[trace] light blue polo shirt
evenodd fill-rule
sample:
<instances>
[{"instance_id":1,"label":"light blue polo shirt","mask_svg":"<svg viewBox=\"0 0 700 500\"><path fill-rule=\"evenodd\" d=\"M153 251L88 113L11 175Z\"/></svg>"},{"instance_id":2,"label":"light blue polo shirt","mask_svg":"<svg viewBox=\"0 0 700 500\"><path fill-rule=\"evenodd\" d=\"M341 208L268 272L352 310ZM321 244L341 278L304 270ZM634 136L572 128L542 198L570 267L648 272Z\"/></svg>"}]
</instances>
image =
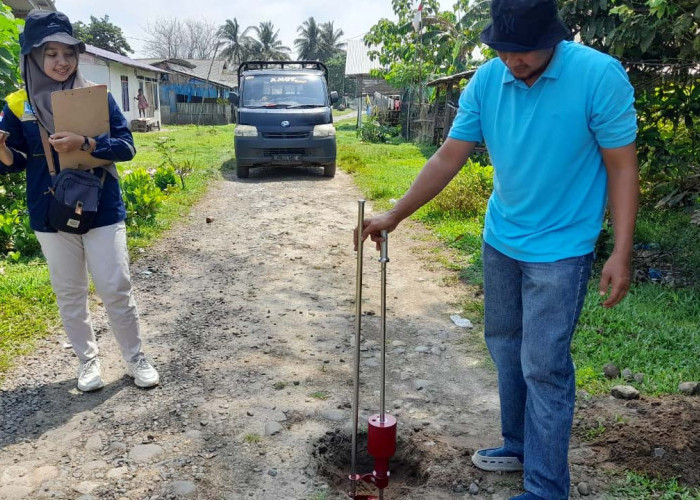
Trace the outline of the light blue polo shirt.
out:
<instances>
[{"instance_id":1,"label":"light blue polo shirt","mask_svg":"<svg viewBox=\"0 0 700 500\"><path fill-rule=\"evenodd\" d=\"M633 89L621 64L610 56L573 42L564 41L558 44L546 70L531 87L516 79L499 58L492 59L479 68L460 97L458 112L449 134L449 138L486 143L494 169L494 189L488 203L483 239L490 245L511 258L531 262L549 262L590 253L600 233L606 201L607 175L599 148L616 148L634 143L636 135L636 115L633 105Z\"/></svg>"}]
</instances>

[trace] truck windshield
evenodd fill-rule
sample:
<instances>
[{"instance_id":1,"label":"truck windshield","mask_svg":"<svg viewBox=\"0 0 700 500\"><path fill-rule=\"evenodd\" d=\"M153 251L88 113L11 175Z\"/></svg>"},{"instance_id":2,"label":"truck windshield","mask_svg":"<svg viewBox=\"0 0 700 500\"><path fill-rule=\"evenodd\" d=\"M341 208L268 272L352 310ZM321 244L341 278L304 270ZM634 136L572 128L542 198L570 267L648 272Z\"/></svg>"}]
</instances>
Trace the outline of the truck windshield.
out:
<instances>
[{"instance_id":1,"label":"truck windshield","mask_svg":"<svg viewBox=\"0 0 700 500\"><path fill-rule=\"evenodd\" d=\"M241 107L258 108L301 108L324 107L327 100L324 81L322 77L317 75L248 75L244 77L241 100Z\"/></svg>"}]
</instances>

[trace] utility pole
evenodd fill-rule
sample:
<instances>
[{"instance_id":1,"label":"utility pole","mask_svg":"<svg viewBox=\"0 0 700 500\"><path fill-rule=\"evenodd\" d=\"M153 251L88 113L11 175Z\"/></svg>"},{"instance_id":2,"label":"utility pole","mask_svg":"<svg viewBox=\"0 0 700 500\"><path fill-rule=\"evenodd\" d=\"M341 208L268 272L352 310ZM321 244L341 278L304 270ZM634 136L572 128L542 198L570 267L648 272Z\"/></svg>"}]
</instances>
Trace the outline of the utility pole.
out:
<instances>
[{"instance_id":1,"label":"utility pole","mask_svg":"<svg viewBox=\"0 0 700 500\"><path fill-rule=\"evenodd\" d=\"M210 82L210 76L215 58L219 47L221 44L221 42L216 42L215 48L210 64L206 79L207 86ZM202 100L199 113L197 122L197 126L200 125L202 113L204 108L204 89L202 95ZM217 97L218 99L218 92Z\"/></svg>"}]
</instances>

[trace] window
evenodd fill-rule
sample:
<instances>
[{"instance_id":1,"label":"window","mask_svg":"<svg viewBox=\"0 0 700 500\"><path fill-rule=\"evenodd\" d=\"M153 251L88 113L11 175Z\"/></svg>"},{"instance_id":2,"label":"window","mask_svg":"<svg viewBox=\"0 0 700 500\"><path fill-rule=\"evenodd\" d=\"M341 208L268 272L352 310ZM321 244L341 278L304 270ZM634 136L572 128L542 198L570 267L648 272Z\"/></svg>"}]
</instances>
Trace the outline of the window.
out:
<instances>
[{"instance_id":1,"label":"window","mask_svg":"<svg viewBox=\"0 0 700 500\"><path fill-rule=\"evenodd\" d=\"M121 80L122 102L122 111L126 112L130 110L129 88L128 81L128 76L121 75Z\"/></svg>"}]
</instances>

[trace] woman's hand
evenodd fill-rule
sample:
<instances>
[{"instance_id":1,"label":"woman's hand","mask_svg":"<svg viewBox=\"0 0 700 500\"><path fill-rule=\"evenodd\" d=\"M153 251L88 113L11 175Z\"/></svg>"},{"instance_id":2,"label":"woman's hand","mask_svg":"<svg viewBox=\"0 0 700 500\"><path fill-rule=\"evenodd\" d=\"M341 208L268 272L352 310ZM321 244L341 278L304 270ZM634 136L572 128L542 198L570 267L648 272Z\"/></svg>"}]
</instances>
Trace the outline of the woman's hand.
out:
<instances>
[{"instance_id":1,"label":"woman's hand","mask_svg":"<svg viewBox=\"0 0 700 500\"><path fill-rule=\"evenodd\" d=\"M8 166L13 163L13 156L12 151L8 147L6 143L7 138L9 137L9 133L0 130L0 160L4 164Z\"/></svg>"},{"instance_id":2,"label":"woman's hand","mask_svg":"<svg viewBox=\"0 0 700 500\"><path fill-rule=\"evenodd\" d=\"M75 151L80 149L84 142L84 137L70 132L59 132L52 134L49 138L49 142L57 152L62 153Z\"/></svg>"}]
</instances>

